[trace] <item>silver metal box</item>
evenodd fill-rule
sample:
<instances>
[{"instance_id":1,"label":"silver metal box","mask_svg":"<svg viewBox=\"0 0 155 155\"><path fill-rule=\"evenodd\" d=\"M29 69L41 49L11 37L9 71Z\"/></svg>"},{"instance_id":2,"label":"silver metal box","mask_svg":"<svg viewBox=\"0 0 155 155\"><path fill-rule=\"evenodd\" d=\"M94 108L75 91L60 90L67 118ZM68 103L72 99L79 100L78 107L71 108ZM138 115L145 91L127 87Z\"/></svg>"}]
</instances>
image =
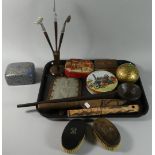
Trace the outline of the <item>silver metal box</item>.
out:
<instances>
[{"instance_id":1,"label":"silver metal box","mask_svg":"<svg viewBox=\"0 0 155 155\"><path fill-rule=\"evenodd\" d=\"M35 81L35 67L33 63L31 62L19 62L17 63L12 63L7 66L5 74L5 78L9 86L10 85L22 85L33 84Z\"/></svg>"}]
</instances>

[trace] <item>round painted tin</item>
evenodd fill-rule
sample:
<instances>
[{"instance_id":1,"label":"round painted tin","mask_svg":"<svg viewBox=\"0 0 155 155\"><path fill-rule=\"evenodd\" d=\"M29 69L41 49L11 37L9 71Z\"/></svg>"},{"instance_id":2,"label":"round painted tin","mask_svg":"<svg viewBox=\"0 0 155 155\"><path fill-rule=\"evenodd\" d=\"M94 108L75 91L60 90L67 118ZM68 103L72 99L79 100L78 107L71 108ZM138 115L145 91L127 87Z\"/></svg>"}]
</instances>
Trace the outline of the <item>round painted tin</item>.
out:
<instances>
[{"instance_id":1,"label":"round painted tin","mask_svg":"<svg viewBox=\"0 0 155 155\"><path fill-rule=\"evenodd\" d=\"M107 92L111 91L115 89L118 83L118 81L114 74L110 73L112 72L104 71L95 71L90 74L88 76L86 80L86 82L87 86L86 86L88 90L91 94L95 94L100 93Z\"/></svg>"}]
</instances>

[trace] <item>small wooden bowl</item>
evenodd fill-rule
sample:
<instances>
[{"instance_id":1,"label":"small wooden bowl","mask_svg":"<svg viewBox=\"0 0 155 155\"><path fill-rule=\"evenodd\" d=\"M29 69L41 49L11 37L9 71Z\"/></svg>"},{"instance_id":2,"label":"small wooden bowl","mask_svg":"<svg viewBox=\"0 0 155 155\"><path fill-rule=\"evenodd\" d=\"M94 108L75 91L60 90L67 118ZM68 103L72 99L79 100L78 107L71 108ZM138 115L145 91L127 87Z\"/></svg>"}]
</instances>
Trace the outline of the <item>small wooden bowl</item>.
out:
<instances>
[{"instance_id":1,"label":"small wooden bowl","mask_svg":"<svg viewBox=\"0 0 155 155\"><path fill-rule=\"evenodd\" d=\"M138 100L141 96L142 92L139 86L135 84L131 83L123 83L118 87L117 91L120 97L127 100L132 101Z\"/></svg>"}]
</instances>

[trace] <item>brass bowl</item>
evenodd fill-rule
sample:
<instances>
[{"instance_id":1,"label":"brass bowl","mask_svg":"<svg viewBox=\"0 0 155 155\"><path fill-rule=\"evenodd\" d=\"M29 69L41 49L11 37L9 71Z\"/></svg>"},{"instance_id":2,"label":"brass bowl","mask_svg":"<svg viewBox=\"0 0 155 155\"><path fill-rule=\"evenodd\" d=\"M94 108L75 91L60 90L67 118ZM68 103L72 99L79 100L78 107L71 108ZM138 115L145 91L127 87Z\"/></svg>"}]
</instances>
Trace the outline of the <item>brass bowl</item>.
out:
<instances>
[{"instance_id":1,"label":"brass bowl","mask_svg":"<svg viewBox=\"0 0 155 155\"><path fill-rule=\"evenodd\" d=\"M130 63L126 63L121 65L117 68L116 73L116 75L119 81L126 82L133 82L133 83L137 81L139 78L139 74L138 70L135 65L134 65Z\"/></svg>"}]
</instances>

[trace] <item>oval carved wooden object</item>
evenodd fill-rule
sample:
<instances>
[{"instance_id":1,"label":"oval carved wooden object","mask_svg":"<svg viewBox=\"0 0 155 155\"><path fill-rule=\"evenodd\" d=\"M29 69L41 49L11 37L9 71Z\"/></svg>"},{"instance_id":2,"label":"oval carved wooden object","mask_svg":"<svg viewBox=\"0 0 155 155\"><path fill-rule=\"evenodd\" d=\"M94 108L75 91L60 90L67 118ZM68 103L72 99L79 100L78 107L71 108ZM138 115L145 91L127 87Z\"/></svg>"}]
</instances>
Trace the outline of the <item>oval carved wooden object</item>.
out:
<instances>
[{"instance_id":1,"label":"oval carved wooden object","mask_svg":"<svg viewBox=\"0 0 155 155\"><path fill-rule=\"evenodd\" d=\"M62 144L64 151L68 153L72 153L76 151L77 151L77 150L79 147L84 137L85 133L85 128L86 126L84 121L76 119L74 119L70 121L65 128L63 132L61 140L62 140Z\"/></svg>"},{"instance_id":2,"label":"oval carved wooden object","mask_svg":"<svg viewBox=\"0 0 155 155\"><path fill-rule=\"evenodd\" d=\"M120 134L118 130L113 123L112 124L109 120L102 118L98 118L100 119L95 120L93 125L93 129L96 136L99 141L104 147L110 150L113 150L114 149L119 145L121 138Z\"/></svg>"}]
</instances>

